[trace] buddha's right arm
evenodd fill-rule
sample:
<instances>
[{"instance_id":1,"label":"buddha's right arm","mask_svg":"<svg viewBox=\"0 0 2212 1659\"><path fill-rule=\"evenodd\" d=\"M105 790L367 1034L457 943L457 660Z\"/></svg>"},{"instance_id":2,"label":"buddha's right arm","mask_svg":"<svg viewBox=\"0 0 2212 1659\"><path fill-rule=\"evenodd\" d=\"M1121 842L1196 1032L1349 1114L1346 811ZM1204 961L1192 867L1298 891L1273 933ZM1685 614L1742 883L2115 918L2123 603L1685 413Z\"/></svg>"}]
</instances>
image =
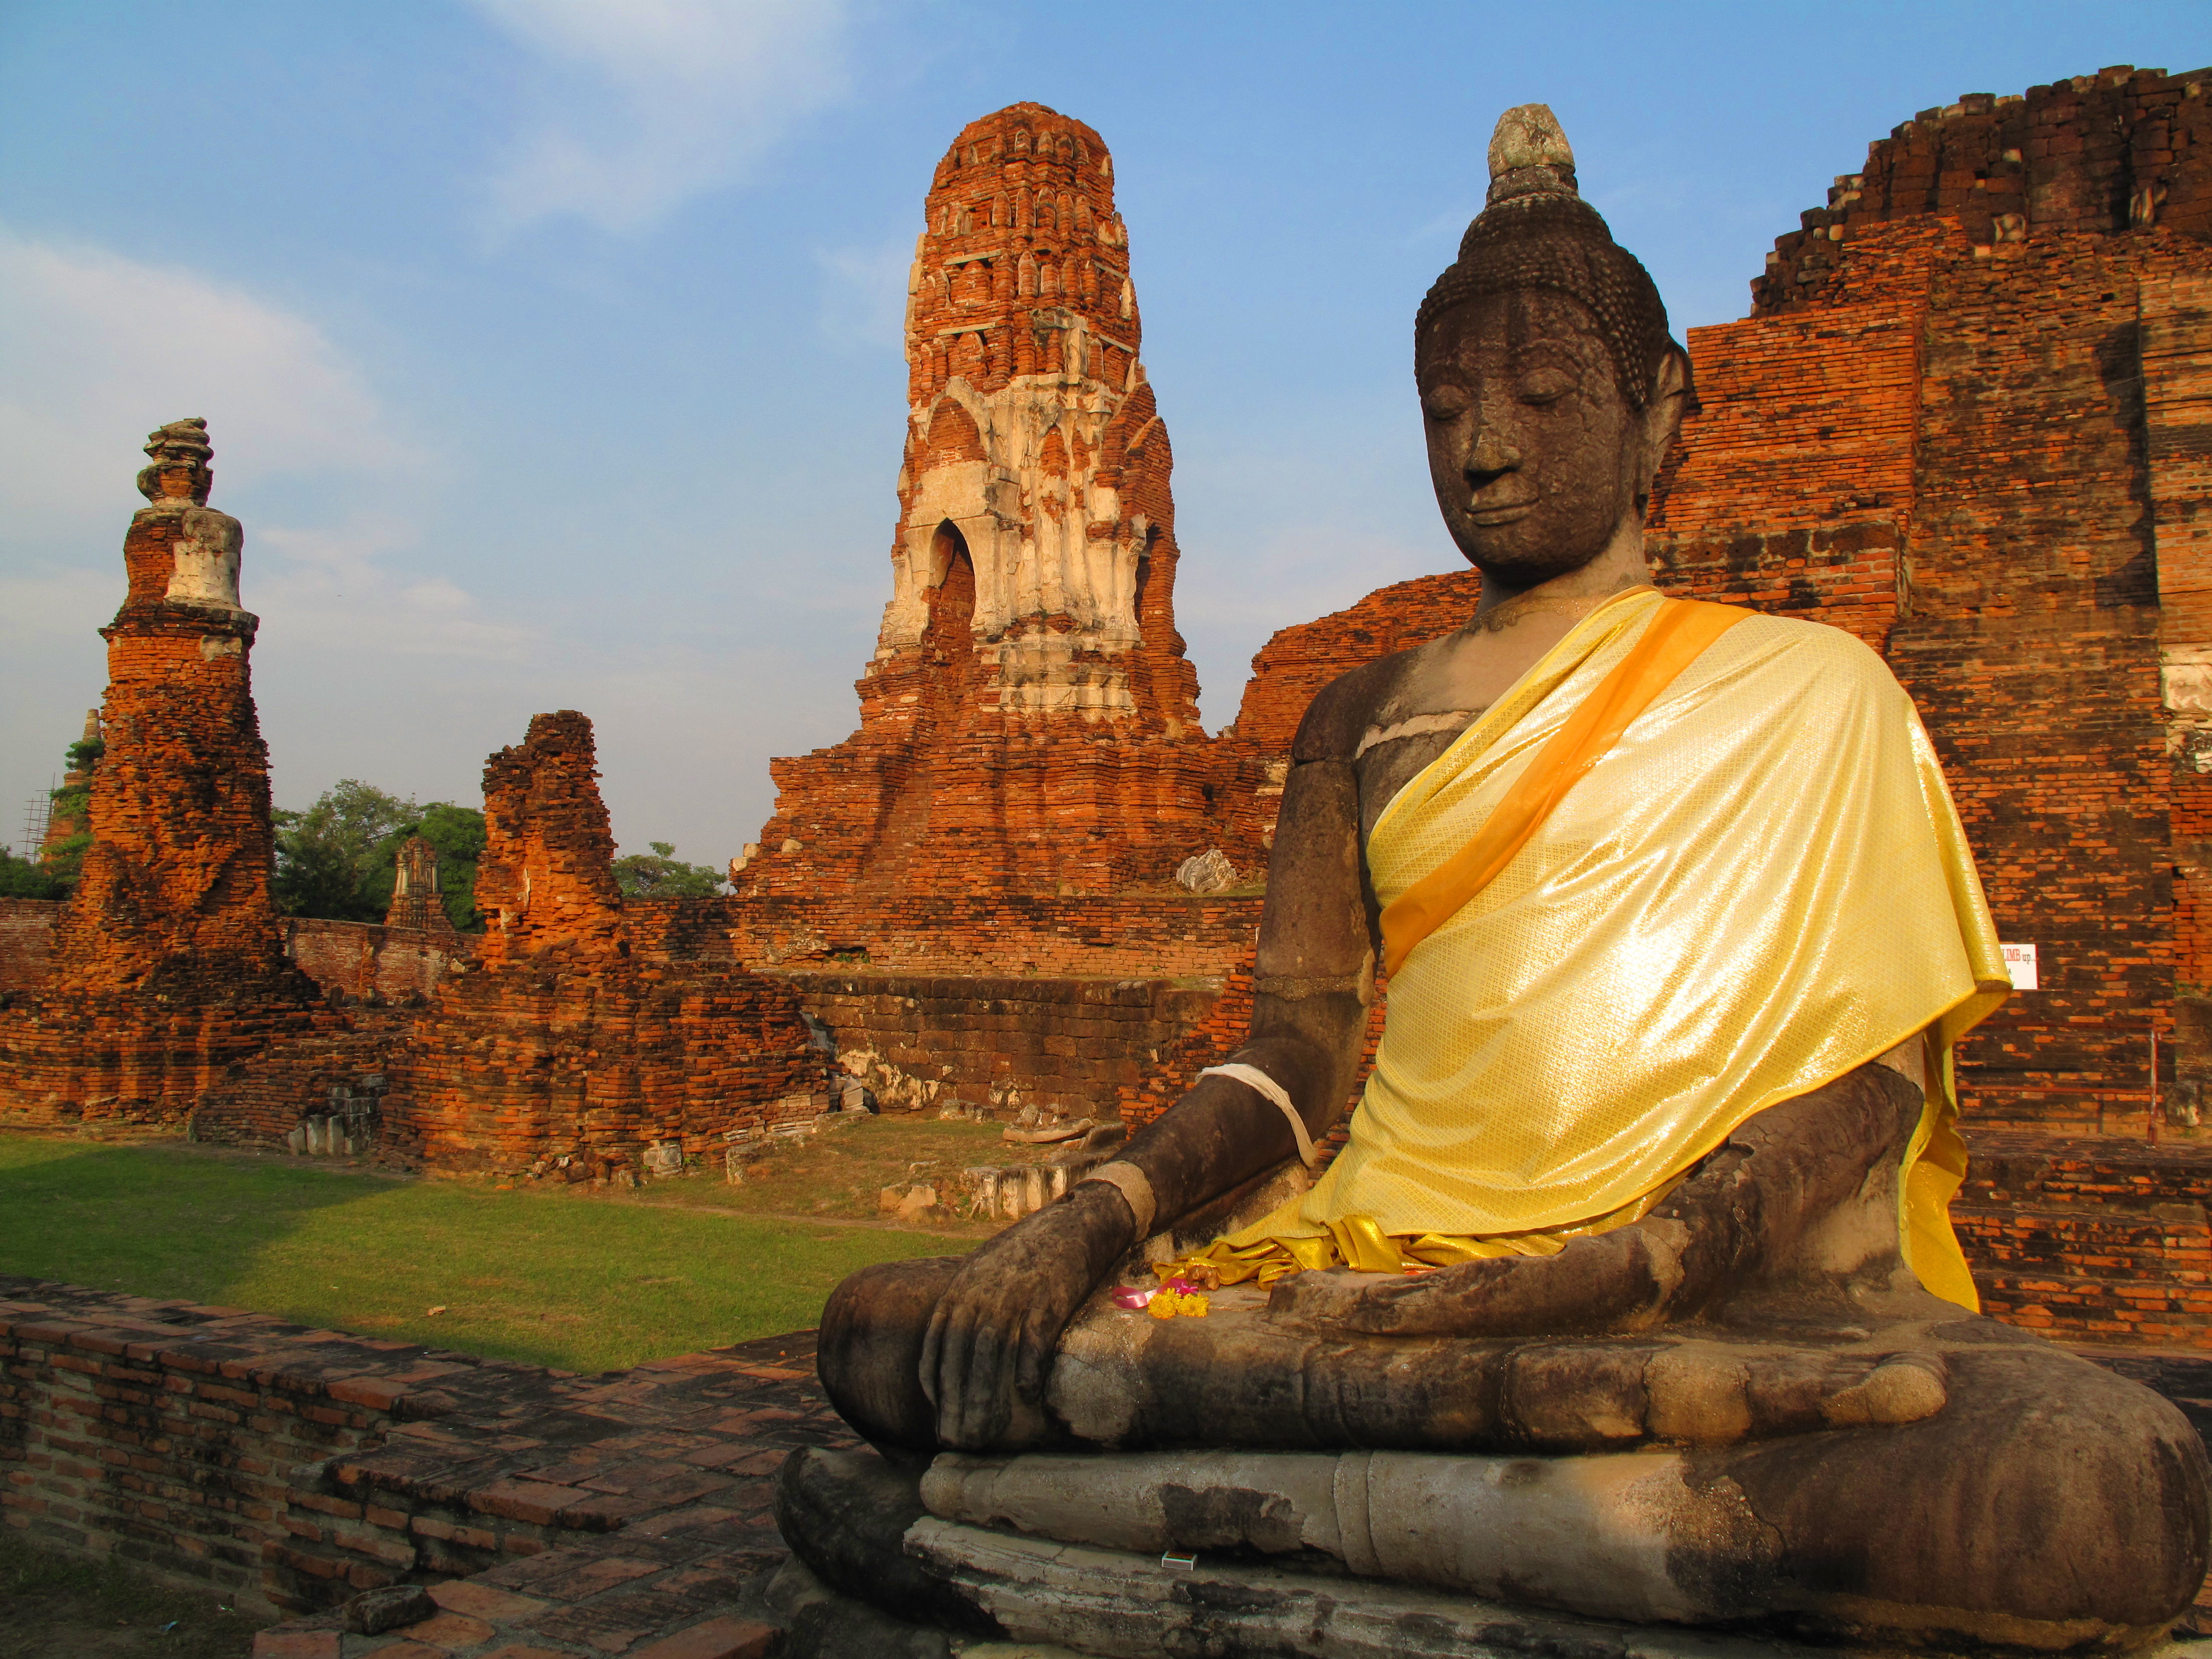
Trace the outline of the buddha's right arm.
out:
<instances>
[{"instance_id":1,"label":"buddha's right arm","mask_svg":"<svg viewBox=\"0 0 2212 1659\"><path fill-rule=\"evenodd\" d=\"M1279 1107L1248 1084L1219 1075L1205 1077L1119 1155L1122 1181L1090 1180L976 1249L933 1309L920 1359L920 1384L935 1410L941 1443L971 1449L1035 1443L1047 1432L1042 1392L1053 1352L1066 1322L1135 1242L1295 1153L1297 1139ZM1261 924L1255 1010L1248 1042L1231 1059L1258 1068L1287 1092L1311 1137L1319 1138L1342 1112L1359 1059L1371 990L1375 942L1361 883L1355 781L1349 760L1325 755L1294 765L1285 785Z\"/></svg>"},{"instance_id":2,"label":"buddha's right arm","mask_svg":"<svg viewBox=\"0 0 2212 1659\"><path fill-rule=\"evenodd\" d=\"M1246 1042L1224 1061L1255 1068L1285 1091L1312 1139L1319 1140L1344 1113L1360 1058L1374 985L1375 939L1359 864L1358 784L1349 760L1327 755L1295 763L1287 776L1271 860L1257 955L1254 1012ZM1222 1075L1202 1076L1159 1120L1134 1137L1116 1161L1139 1172L1134 1212L1146 1187L1156 1207L1152 1217L1132 1215L1132 1234L1154 1231L1298 1152L1297 1137L1279 1105L1246 1082Z\"/></svg>"}]
</instances>

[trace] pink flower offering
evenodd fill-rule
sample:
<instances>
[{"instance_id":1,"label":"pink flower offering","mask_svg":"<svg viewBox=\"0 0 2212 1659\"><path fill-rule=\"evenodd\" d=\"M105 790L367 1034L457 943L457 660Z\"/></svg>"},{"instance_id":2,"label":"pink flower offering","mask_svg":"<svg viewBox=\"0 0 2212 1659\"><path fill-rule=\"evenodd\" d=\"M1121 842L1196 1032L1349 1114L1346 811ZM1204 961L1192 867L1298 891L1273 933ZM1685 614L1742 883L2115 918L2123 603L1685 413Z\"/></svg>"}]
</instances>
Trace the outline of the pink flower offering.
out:
<instances>
[{"instance_id":1,"label":"pink flower offering","mask_svg":"<svg viewBox=\"0 0 2212 1659\"><path fill-rule=\"evenodd\" d=\"M1113 1299L1117 1306L1132 1310L1145 1310L1158 1293L1157 1290L1125 1285L1115 1292Z\"/></svg>"}]
</instances>

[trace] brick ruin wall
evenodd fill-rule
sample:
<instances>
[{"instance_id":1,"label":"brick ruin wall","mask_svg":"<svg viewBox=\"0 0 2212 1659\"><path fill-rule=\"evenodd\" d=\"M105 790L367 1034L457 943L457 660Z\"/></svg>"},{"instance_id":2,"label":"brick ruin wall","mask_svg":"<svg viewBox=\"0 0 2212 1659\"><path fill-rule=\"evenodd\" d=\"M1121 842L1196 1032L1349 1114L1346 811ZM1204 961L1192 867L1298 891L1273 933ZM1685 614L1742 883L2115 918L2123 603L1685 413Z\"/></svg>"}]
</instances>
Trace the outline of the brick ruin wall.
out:
<instances>
[{"instance_id":1,"label":"brick ruin wall","mask_svg":"<svg viewBox=\"0 0 2212 1659\"><path fill-rule=\"evenodd\" d=\"M1140 899L1212 836L1211 748L1197 720L1196 682L1172 616L1176 563L1170 441L1138 356L1141 335L1127 231L1115 207L1112 160L1095 131L1040 106L1019 103L966 126L935 169L912 271L906 330L910 414L892 554L892 592L874 655L859 684L861 728L842 744L775 763L776 813L731 873L744 908L738 944L747 956L774 960L813 939L898 968L927 970L958 962L975 972L1183 972L1194 966L1184 910L1170 900L1148 913ZM1104 908L1118 952L1078 968L1061 934ZM1200 970L1224 969L1240 941L1212 940Z\"/></svg>"},{"instance_id":2,"label":"brick ruin wall","mask_svg":"<svg viewBox=\"0 0 2212 1659\"><path fill-rule=\"evenodd\" d=\"M1197 896L1171 888L1171 891L1095 898L995 895L967 901L917 896L890 910L858 897L818 905L775 900L743 901L729 907L731 946L747 961L781 972L850 964L927 975L1073 975L1106 979L1133 977L1203 978L1214 981L1252 949L1263 899L1253 894Z\"/></svg>"},{"instance_id":3,"label":"brick ruin wall","mask_svg":"<svg viewBox=\"0 0 2212 1659\"><path fill-rule=\"evenodd\" d=\"M287 957L325 992L355 1001L406 1002L428 998L451 972L474 957L475 939L448 927L440 931L304 917L285 917L283 923Z\"/></svg>"},{"instance_id":4,"label":"brick ruin wall","mask_svg":"<svg viewBox=\"0 0 2212 1659\"><path fill-rule=\"evenodd\" d=\"M447 1610L522 1620L518 1634L610 1652L710 1615L721 1574L771 1565L784 1553L770 1514L772 1474L797 1444L852 1444L806 1372L777 1364L784 1338L588 1376L288 1323L239 1309L120 1296L17 1279L0 1281L0 1523L75 1553L116 1557L162 1583L222 1596L256 1613L320 1613L365 1589L400 1583L439 1585L492 1573L477 1593L441 1597ZM626 1606L574 1606L610 1585L627 1585ZM338 1652L335 1636L307 1638L316 1654ZM527 1598L500 1591L519 1577L537 1590ZM449 1619L448 1642L471 1625Z\"/></svg>"},{"instance_id":5,"label":"brick ruin wall","mask_svg":"<svg viewBox=\"0 0 2212 1659\"><path fill-rule=\"evenodd\" d=\"M835 1038L838 1070L872 1090L885 1111L981 1109L1002 1117L1031 1106L1066 1115L1109 1120L1121 1115L1121 1101L1152 1075L1221 999L1212 986L1180 985L1161 979L1105 980L802 973L792 974L788 983L807 1012L828 1027Z\"/></svg>"},{"instance_id":6,"label":"brick ruin wall","mask_svg":"<svg viewBox=\"0 0 2212 1659\"><path fill-rule=\"evenodd\" d=\"M475 890L489 927L473 963L441 981L394 1054L381 1115L385 1146L399 1156L442 1168L521 1169L541 1158L585 1152L617 1165L638 1164L648 1146L679 1142L688 1158L720 1158L724 1143L820 1110L825 1070L787 985L750 970L729 952L726 904L719 901L626 903L612 875L614 844L597 783L592 725L580 713L535 716L525 743L495 753L483 775L487 838Z\"/></svg>"},{"instance_id":7,"label":"brick ruin wall","mask_svg":"<svg viewBox=\"0 0 2212 1659\"><path fill-rule=\"evenodd\" d=\"M52 939L59 907L58 901L0 897L0 991L27 988L45 979L50 970Z\"/></svg>"}]
</instances>

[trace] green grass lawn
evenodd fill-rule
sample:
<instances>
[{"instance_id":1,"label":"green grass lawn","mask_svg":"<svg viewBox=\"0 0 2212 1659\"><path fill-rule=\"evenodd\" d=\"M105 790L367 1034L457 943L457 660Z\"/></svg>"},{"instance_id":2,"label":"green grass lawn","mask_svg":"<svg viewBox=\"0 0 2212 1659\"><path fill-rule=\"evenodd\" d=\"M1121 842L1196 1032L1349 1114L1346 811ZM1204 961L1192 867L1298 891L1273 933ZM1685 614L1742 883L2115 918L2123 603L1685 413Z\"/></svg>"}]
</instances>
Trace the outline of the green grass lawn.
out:
<instances>
[{"instance_id":1,"label":"green grass lawn","mask_svg":"<svg viewBox=\"0 0 2212 1659\"><path fill-rule=\"evenodd\" d=\"M0 1135L0 1271L147 1296L186 1297L267 1312L291 1321L576 1370L595 1371L812 1326L830 1289L850 1271L873 1261L963 1252L974 1238L775 1218L634 1198L349 1173L282 1156L216 1155L178 1143L96 1144L66 1139Z\"/></svg>"}]
</instances>

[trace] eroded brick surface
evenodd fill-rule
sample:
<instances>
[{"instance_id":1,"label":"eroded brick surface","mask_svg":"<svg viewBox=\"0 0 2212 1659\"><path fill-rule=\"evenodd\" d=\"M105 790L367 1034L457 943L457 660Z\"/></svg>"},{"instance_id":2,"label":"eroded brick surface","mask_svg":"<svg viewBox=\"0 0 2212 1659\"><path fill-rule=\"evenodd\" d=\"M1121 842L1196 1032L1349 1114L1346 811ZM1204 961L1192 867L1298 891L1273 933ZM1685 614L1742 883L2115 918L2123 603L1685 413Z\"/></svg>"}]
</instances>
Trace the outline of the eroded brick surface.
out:
<instances>
[{"instance_id":1,"label":"eroded brick surface","mask_svg":"<svg viewBox=\"0 0 2212 1659\"><path fill-rule=\"evenodd\" d=\"M1115 207L1111 160L1096 131L1039 105L1017 104L965 127L935 171L908 289L909 422L892 556L893 589L874 656L860 683L861 728L842 744L775 763L777 811L732 878L747 903L736 911L740 952L756 963L864 952L876 964L1005 972L1218 972L1244 945L1234 928L1197 940L1177 902L1132 902L1122 890L1168 878L1180 860L1209 844L1211 749L1197 720L1195 678L1172 620L1176 560L1169 439L1138 356L1141 330L1125 228ZM1070 937L1069 922L1114 935L1091 945Z\"/></svg>"},{"instance_id":2,"label":"eroded brick surface","mask_svg":"<svg viewBox=\"0 0 2212 1659\"><path fill-rule=\"evenodd\" d=\"M485 769L487 836L476 893L489 927L474 967L443 981L395 1054L383 1122L387 1149L440 1167L520 1169L540 1158L581 1154L635 1172L648 1146L676 1142L689 1159L719 1162L726 1139L823 1110L823 1060L810 1041L790 987L749 970L731 954L725 902L709 900L626 904L612 877L613 842L597 784L592 728L580 713L535 716L525 743L495 753Z\"/></svg>"},{"instance_id":3,"label":"eroded brick surface","mask_svg":"<svg viewBox=\"0 0 2212 1659\"><path fill-rule=\"evenodd\" d=\"M77 889L55 912L46 973L23 988L0 991L0 1122L49 1126L100 1118L178 1123L226 1066L271 1041L335 1025L319 988L288 960L269 885L272 845L267 762L250 690L249 658L258 622L237 600L241 530L236 520L205 506L211 481L204 422L179 422L154 433L138 485L150 504L136 514L124 545L128 593L106 628L109 684L101 712L106 748L90 778L89 847Z\"/></svg>"},{"instance_id":4,"label":"eroded brick surface","mask_svg":"<svg viewBox=\"0 0 2212 1659\"><path fill-rule=\"evenodd\" d=\"M782 1554L769 1510L773 1473L793 1447L854 1443L814 1382L811 1333L763 1340L589 1377L301 1326L240 1310L106 1294L24 1279L0 1279L0 1518L64 1548L121 1556L156 1576L281 1609L311 1613L386 1583L471 1580L438 1591L442 1619L555 1633L564 1609L606 1623L611 1590L647 1594L660 1611L636 1628L660 1634L711 1616L732 1581Z\"/></svg>"}]
</instances>

